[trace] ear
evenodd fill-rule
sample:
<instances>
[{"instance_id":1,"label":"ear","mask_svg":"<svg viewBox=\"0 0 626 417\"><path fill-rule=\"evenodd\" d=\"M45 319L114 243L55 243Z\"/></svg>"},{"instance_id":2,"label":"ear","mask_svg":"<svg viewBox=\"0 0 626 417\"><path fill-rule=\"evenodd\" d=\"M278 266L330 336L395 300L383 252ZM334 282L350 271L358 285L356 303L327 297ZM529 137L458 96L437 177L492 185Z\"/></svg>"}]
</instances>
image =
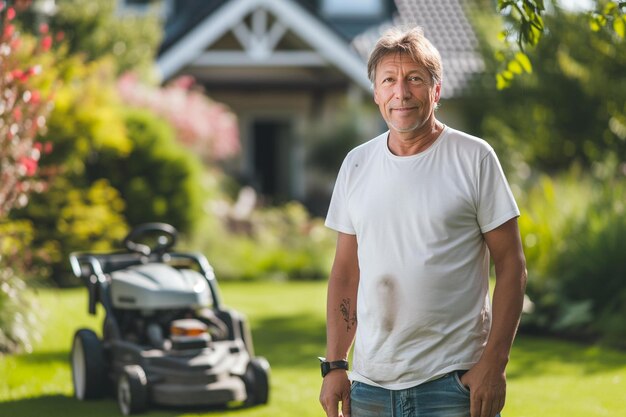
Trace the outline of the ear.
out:
<instances>
[{"instance_id":1,"label":"ear","mask_svg":"<svg viewBox=\"0 0 626 417\"><path fill-rule=\"evenodd\" d=\"M373 90L374 94L374 100L375 104L379 105L379 98L377 92L377 90L374 86Z\"/></svg>"},{"instance_id":2,"label":"ear","mask_svg":"<svg viewBox=\"0 0 626 417\"><path fill-rule=\"evenodd\" d=\"M438 103L440 99L441 85L441 83L439 83L435 85L434 99L435 103Z\"/></svg>"}]
</instances>

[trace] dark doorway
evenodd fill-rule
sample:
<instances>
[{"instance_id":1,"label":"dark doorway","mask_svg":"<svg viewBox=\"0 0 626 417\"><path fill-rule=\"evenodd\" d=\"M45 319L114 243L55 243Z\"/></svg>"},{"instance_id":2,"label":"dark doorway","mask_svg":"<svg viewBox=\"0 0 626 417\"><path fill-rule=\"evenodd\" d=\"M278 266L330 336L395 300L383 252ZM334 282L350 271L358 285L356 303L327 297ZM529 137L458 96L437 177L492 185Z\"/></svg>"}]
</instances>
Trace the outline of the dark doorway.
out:
<instances>
[{"instance_id":1,"label":"dark doorway","mask_svg":"<svg viewBox=\"0 0 626 417\"><path fill-rule=\"evenodd\" d=\"M253 123L252 135L253 141L252 158L254 185L258 192L263 195L271 202L279 202L288 198L290 194L290 172L291 148L290 135L291 127L289 121L279 120L258 120Z\"/></svg>"}]
</instances>

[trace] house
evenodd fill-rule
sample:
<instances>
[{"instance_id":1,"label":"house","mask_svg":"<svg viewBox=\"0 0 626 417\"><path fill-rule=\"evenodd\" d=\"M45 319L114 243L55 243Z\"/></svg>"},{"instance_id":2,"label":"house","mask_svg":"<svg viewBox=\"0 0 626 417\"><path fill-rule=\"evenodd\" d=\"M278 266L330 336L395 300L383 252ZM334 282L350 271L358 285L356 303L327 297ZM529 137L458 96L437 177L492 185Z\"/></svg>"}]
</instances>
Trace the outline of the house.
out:
<instances>
[{"instance_id":1,"label":"house","mask_svg":"<svg viewBox=\"0 0 626 417\"><path fill-rule=\"evenodd\" d=\"M478 43L459 0L166 0L163 4L165 19L165 36L159 52L157 67L164 81L183 74L194 76L211 98L229 106L238 116L243 151L241 156L227 168L271 201L295 199L305 202L314 210L323 215L336 171L324 177L308 166L307 155L317 140L312 133L320 130L320 126L332 126L337 114L349 106L374 107L371 86L366 73L367 56L380 32L392 24L419 24L441 52L444 62L443 102L438 116L445 123L460 126L463 93L471 76L483 68L482 60L476 51ZM359 121L363 142L386 129L379 116L373 111L373 117ZM120 0L130 7L138 7L147 0Z\"/></svg>"}]
</instances>

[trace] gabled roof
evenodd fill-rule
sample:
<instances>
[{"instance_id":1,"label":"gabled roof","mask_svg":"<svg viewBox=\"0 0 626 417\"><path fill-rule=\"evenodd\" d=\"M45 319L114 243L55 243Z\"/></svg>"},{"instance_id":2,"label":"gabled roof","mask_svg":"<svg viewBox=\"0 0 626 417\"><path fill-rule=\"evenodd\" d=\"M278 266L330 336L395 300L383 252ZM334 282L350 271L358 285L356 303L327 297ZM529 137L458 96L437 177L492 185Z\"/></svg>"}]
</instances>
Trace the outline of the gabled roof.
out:
<instances>
[{"instance_id":1,"label":"gabled roof","mask_svg":"<svg viewBox=\"0 0 626 417\"><path fill-rule=\"evenodd\" d=\"M338 69L364 89L369 90L370 84L367 78L365 65L360 57L344 40L295 2L288 0L230 0L217 8L159 56L157 66L164 80L170 78L185 66L192 65L208 67L222 67L231 65L241 67L296 66L331 66ZM305 47L299 49L289 48L281 50L280 43L287 32L294 34ZM231 37L230 45L238 44L229 49L211 50L213 45L226 36Z\"/></svg>"},{"instance_id":2,"label":"gabled roof","mask_svg":"<svg viewBox=\"0 0 626 417\"><path fill-rule=\"evenodd\" d=\"M478 50L478 41L475 33L467 17L467 10L463 7L469 7L461 0L396 0L398 13L392 21L366 32L354 39L353 45L365 59L368 56L379 36L386 29L392 25L411 26L417 25L422 27L426 36L438 49L442 57L444 71L442 91L442 97L447 98L458 96L466 89L472 76L484 70L484 62Z\"/></svg>"}]
</instances>

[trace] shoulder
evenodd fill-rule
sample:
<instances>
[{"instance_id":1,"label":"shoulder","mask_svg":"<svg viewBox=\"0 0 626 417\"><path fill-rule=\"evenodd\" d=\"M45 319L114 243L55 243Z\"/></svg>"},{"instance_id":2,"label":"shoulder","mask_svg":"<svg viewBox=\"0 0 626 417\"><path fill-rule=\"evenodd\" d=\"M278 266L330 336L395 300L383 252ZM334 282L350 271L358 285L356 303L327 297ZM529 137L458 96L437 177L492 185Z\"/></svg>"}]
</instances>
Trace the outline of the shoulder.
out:
<instances>
[{"instance_id":1,"label":"shoulder","mask_svg":"<svg viewBox=\"0 0 626 417\"><path fill-rule=\"evenodd\" d=\"M385 142L389 132L388 131L384 133L359 145L354 148L348 153L347 157L356 157L366 155L377 152L377 148L381 145L382 142Z\"/></svg>"},{"instance_id":2,"label":"shoulder","mask_svg":"<svg viewBox=\"0 0 626 417\"><path fill-rule=\"evenodd\" d=\"M466 152L474 154L478 157L483 157L494 152L492 147L483 139L461 131L448 127L447 129L445 144L450 148L462 152Z\"/></svg>"},{"instance_id":3,"label":"shoulder","mask_svg":"<svg viewBox=\"0 0 626 417\"><path fill-rule=\"evenodd\" d=\"M375 156L383 154L382 150L386 143L386 139L388 135L388 131L352 149L345 158L344 165L359 163L364 163L370 160Z\"/></svg>"}]
</instances>

